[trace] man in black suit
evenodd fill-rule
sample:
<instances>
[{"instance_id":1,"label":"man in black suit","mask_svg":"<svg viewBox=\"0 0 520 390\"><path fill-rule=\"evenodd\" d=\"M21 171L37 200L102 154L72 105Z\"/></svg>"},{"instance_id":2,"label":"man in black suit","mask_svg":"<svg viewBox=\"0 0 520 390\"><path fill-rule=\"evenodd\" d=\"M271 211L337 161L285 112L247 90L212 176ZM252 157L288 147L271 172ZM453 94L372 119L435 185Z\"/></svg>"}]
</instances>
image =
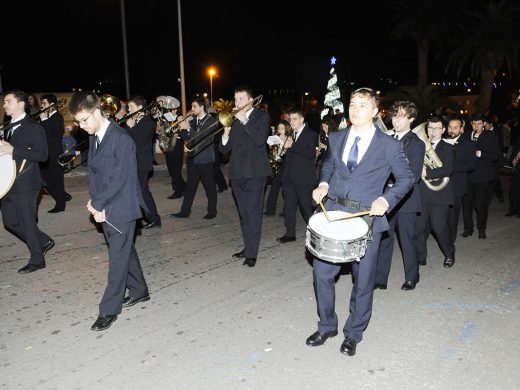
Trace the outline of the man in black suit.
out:
<instances>
[{"instance_id":1,"label":"man in black suit","mask_svg":"<svg viewBox=\"0 0 520 390\"><path fill-rule=\"evenodd\" d=\"M180 212L172 214L174 217L183 218L189 217L199 181L202 181L208 201L207 214L202 218L207 219L212 219L216 217L217 211L217 191L216 187L214 166L215 158L215 150L213 136L204 137L217 129L217 120L207 112L207 101L202 97L196 97L191 104L191 110L193 117L189 122L187 120L180 123L181 129L180 133L181 143L188 142L194 140L204 139L193 150L188 152L187 161L187 184Z\"/></svg>"},{"instance_id":2,"label":"man in black suit","mask_svg":"<svg viewBox=\"0 0 520 390\"><path fill-rule=\"evenodd\" d=\"M55 108L57 101L57 97L53 94L46 94L41 96L41 103L42 109L48 108L48 110L40 115L40 125L44 128L48 147L48 157L46 161L40 164L40 168L43 180L50 196L54 199L56 203L54 208L48 211L50 213L57 213L65 210L66 202L71 199L71 196L65 192L64 183L64 172L62 168L58 163L58 158L63 152L63 146L62 141L64 130L64 120L61 114Z\"/></svg>"},{"instance_id":3,"label":"man in black suit","mask_svg":"<svg viewBox=\"0 0 520 390\"><path fill-rule=\"evenodd\" d=\"M352 125L346 129L331 133L329 137L329 148L321 167L319 186L313 192L313 198L318 204L325 196L329 197L324 207L328 210L340 210L351 213L368 210L373 219L371 240L367 243L365 255L357 261L352 262L353 285L350 298L350 312L343 328L344 339L340 348L341 353L350 356L355 355L357 345L362 339L371 317L373 301L375 274L381 233L390 227L384 214L393 209L398 203L411 189L415 180L400 143L383 133L373 122L378 112L379 95L371 88L361 88L351 93L349 108L349 115ZM307 338L306 344L312 347L323 345L328 338L338 335L338 317L335 311L335 303L336 299L335 284L342 265L315 258L313 263L314 286L316 294L319 319L317 331ZM385 188L385 184L392 173L395 179L394 186Z\"/></svg>"},{"instance_id":4,"label":"man in black suit","mask_svg":"<svg viewBox=\"0 0 520 390\"><path fill-rule=\"evenodd\" d=\"M45 161L47 157L47 145L44 129L30 118L26 113L28 105L28 94L19 90L12 90L5 94L3 107L7 115L12 116L11 124L15 124L4 134L5 141L0 141L0 156L11 155L16 165L16 178L12 186L1 200L1 208L3 223L8 230L25 242L30 252L30 258L27 265L18 270L19 273L29 273L46 267L44 255L55 245L53 240L38 228L37 221L37 198L43 183L38 162Z\"/></svg>"},{"instance_id":5,"label":"man in black suit","mask_svg":"<svg viewBox=\"0 0 520 390\"><path fill-rule=\"evenodd\" d=\"M491 186L494 193L497 196L499 203L504 203L505 201L502 185L500 177L500 171L504 163L503 152L504 140L502 130L502 128L499 123L498 116L496 115L490 115L484 118L484 127L485 131L491 132L496 138L498 146L499 154L497 159L494 163L494 177ZM492 193L490 195L490 202Z\"/></svg>"},{"instance_id":6,"label":"man in black suit","mask_svg":"<svg viewBox=\"0 0 520 390\"><path fill-rule=\"evenodd\" d=\"M91 199L87 202L87 208L97 222L102 224L103 231L108 244L109 258L108 283L99 306L99 315L90 330L99 331L109 328L124 307L128 307L149 299L148 289L134 245L134 238L136 221L142 217L141 208L146 208L138 180L135 143L128 133L114 122L106 119L102 111L99 97L91 92L78 92L72 96L69 107L69 111L79 125L91 136L89 154L89 190ZM124 297L128 287L128 296Z\"/></svg>"},{"instance_id":7,"label":"man in black suit","mask_svg":"<svg viewBox=\"0 0 520 390\"><path fill-rule=\"evenodd\" d=\"M453 145L454 149L454 168L451 178L454 195L453 206L450 210L449 217L450 236L454 245L456 240L459 217L462 204L466 191L467 175L474 169L476 157L473 143L468 138L464 136L464 121L460 116L455 115L448 118L448 137L447 142Z\"/></svg>"},{"instance_id":8,"label":"man in black suit","mask_svg":"<svg viewBox=\"0 0 520 390\"><path fill-rule=\"evenodd\" d=\"M470 139L474 144L475 155L476 157L474 170L469 173L467 179L467 194L463 200L463 210L464 230L461 237L468 237L472 235L474 230L473 215L473 210L476 210L477 227L479 234L479 239L486 239L486 231L491 188L495 175L495 169L494 164L499 157L498 142L496 137L490 132L484 130L484 115L476 113L471 116L471 125L473 129Z\"/></svg>"},{"instance_id":9,"label":"man in black suit","mask_svg":"<svg viewBox=\"0 0 520 390\"><path fill-rule=\"evenodd\" d=\"M165 160L169 174L170 174L173 193L167 197L169 199L178 199L184 196L184 194L186 187L186 182L182 175L182 169L184 161L184 144L180 139L179 133L178 131L172 135L171 143L174 146L163 151L165 154ZM164 114L165 118L167 114L171 115L170 117L171 121L178 121L182 119L178 113L179 107L174 107L169 113Z\"/></svg>"},{"instance_id":10,"label":"man in black suit","mask_svg":"<svg viewBox=\"0 0 520 390\"><path fill-rule=\"evenodd\" d=\"M417 222L418 240L418 254L419 262L425 264L427 259L427 241L432 231L445 258L443 264L445 268L452 267L455 261L455 247L450 235L449 220L450 208L453 204L453 190L450 178L453 172L454 156L453 146L442 140L442 134L447 130L441 115L433 115L428 121L426 125L428 136L431 142L431 146L442 163L442 167L430 167L424 166L422 174L423 180L419 184L419 189L421 201L421 212ZM448 178L447 184L442 187L440 180Z\"/></svg>"},{"instance_id":11,"label":"man in black suit","mask_svg":"<svg viewBox=\"0 0 520 390\"><path fill-rule=\"evenodd\" d=\"M261 236L264 189L268 178L272 173L266 146L267 139L270 133L270 119L269 114L254 107L254 101L252 89L246 86L236 87L234 94L236 108L240 108L231 127L224 128L220 149L223 154L230 152L230 161L228 171L232 186L232 190L237 204L245 247L242 251L235 253L232 257L245 258L243 265L250 267L255 267Z\"/></svg>"},{"instance_id":12,"label":"man in black suit","mask_svg":"<svg viewBox=\"0 0 520 390\"><path fill-rule=\"evenodd\" d=\"M147 211L145 214L148 221L149 222L142 227L147 229L161 226L161 219L158 213L155 201L150 191L148 182L153 172L153 147L156 125L155 121L149 116L144 113L135 113L143 110L146 105L146 100L141 96L135 96L128 101L128 106L129 114L134 114L134 116L128 119L125 124L136 146L136 152L138 179Z\"/></svg>"},{"instance_id":13,"label":"man in black suit","mask_svg":"<svg viewBox=\"0 0 520 390\"><path fill-rule=\"evenodd\" d=\"M421 179L425 149L425 144L410 128L417 115L417 108L414 102L408 101L395 101L391 108L392 122L394 130L393 137L397 139L402 143L404 152L415 177L415 182L413 187L392 211L389 215L390 229L382 234L378 258L374 288L386 289L391 266L396 232L398 234L400 246L402 253L405 275L405 281L401 288L406 291L414 289L419 280L419 262L417 252L417 216L421 209L420 197L418 183ZM391 176L388 185L392 186L394 181Z\"/></svg>"},{"instance_id":14,"label":"man in black suit","mask_svg":"<svg viewBox=\"0 0 520 390\"><path fill-rule=\"evenodd\" d=\"M282 243L292 242L296 240L296 218L298 205L303 216L306 226L313 213L312 192L316 184L316 170L315 163L318 134L308 126L306 125L303 112L297 109L292 109L289 114L289 121L293 132L292 136L287 138L285 144L285 155L284 168L281 173L282 190L284 198L284 205L285 235L276 239Z\"/></svg>"}]
</instances>

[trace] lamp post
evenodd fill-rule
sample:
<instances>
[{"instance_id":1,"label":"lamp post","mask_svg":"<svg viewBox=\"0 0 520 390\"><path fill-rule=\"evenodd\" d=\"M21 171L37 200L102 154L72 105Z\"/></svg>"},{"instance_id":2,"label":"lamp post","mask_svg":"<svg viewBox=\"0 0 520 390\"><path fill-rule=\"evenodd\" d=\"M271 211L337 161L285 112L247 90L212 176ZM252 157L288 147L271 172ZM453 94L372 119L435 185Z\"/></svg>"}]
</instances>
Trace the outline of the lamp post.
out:
<instances>
[{"instance_id":1,"label":"lamp post","mask_svg":"<svg viewBox=\"0 0 520 390\"><path fill-rule=\"evenodd\" d=\"M210 79L210 104L212 107L213 103L213 84L212 79L213 81L213 77L216 73L216 69L214 67L210 67L208 70L208 72Z\"/></svg>"},{"instance_id":2,"label":"lamp post","mask_svg":"<svg viewBox=\"0 0 520 390\"><path fill-rule=\"evenodd\" d=\"M304 99L306 100L309 94L309 92L305 92L303 96L302 94L301 101L301 108L303 112L305 109L305 104Z\"/></svg>"}]
</instances>

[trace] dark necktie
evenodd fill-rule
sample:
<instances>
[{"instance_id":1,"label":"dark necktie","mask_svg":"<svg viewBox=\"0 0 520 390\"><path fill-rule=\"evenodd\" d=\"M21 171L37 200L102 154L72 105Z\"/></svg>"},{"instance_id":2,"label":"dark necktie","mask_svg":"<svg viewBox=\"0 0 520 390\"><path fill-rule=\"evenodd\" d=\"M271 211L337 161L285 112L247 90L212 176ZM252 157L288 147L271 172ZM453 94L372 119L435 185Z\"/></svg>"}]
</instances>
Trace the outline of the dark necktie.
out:
<instances>
[{"instance_id":1,"label":"dark necktie","mask_svg":"<svg viewBox=\"0 0 520 390\"><path fill-rule=\"evenodd\" d=\"M294 131L293 134L293 138L295 142L297 140L298 132L299 131Z\"/></svg>"},{"instance_id":2,"label":"dark necktie","mask_svg":"<svg viewBox=\"0 0 520 390\"><path fill-rule=\"evenodd\" d=\"M359 135L358 137L357 135L352 146L349 152L347 163L347 169L351 172L357 167L358 151L358 142L360 139Z\"/></svg>"},{"instance_id":3,"label":"dark necktie","mask_svg":"<svg viewBox=\"0 0 520 390\"><path fill-rule=\"evenodd\" d=\"M8 143L9 142L12 135L12 129L9 129L6 134L5 139Z\"/></svg>"},{"instance_id":4,"label":"dark necktie","mask_svg":"<svg viewBox=\"0 0 520 390\"><path fill-rule=\"evenodd\" d=\"M97 150L100 144L100 140L98 136L96 134L95 137L95 150Z\"/></svg>"}]
</instances>

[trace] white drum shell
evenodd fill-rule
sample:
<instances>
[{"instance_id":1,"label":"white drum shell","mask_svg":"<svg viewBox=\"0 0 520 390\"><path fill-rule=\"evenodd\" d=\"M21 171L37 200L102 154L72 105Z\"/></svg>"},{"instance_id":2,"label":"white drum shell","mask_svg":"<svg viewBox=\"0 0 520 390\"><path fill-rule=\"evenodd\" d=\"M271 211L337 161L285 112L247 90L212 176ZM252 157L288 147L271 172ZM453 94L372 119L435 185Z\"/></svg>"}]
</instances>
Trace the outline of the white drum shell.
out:
<instances>
[{"instance_id":1,"label":"white drum shell","mask_svg":"<svg viewBox=\"0 0 520 390\"><path fill-rule=\"evenodd\" d=\"M13 184L16 177L16 165L12 158L11 154L7 154L0 157L0 199L9 191Z\"/></svg>"}]
</instances>

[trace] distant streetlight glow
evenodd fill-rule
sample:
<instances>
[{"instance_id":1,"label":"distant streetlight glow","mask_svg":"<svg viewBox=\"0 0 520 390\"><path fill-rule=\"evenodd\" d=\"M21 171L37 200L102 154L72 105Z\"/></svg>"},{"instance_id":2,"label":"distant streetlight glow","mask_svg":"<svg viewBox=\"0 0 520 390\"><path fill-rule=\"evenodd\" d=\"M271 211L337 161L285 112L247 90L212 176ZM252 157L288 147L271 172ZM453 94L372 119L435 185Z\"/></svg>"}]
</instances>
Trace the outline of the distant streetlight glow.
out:
<instances>
[{"instance_id":1,"label":"distant streetlight glow","mask_svg":"<svg viewBox=\"0 0 520 390\"><path fill-rule=\"evenodd\" d=\"M208 70L208 74L210 78L210 104L212 107L213 103L213 84L212 79L213 81L213 76L215 76L217 72L215 68L214 67L210 67Z\"/></svg>"}]
</instances>

